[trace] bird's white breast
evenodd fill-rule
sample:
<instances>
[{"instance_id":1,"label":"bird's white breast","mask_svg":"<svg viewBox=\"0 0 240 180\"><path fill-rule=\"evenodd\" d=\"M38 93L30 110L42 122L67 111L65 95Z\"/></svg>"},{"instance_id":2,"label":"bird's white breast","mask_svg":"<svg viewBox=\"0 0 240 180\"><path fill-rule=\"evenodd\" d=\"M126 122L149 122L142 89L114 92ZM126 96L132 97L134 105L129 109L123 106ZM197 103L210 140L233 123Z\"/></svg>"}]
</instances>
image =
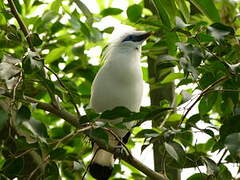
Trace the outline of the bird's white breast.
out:
<instances>
[{"instance_id":1,"label":"bird's white breast","mask_svg":"<svg viewBox=\"0 0 240 180\"><path fill-rule=\"evenodd\" d=\"M111 109L118 106L122 106L126 107L132 111L139 111L140 106L142 97L143 87L142 73L140 65L140 54L139 50L133 49L135 50L123 49L122 51L112 52L112 54L109 58L105 65L100 69L95 78L92 87L92 93L91 97L90 106L98 112L102 112L106 110Z\"/></svg>"}]
</instances>

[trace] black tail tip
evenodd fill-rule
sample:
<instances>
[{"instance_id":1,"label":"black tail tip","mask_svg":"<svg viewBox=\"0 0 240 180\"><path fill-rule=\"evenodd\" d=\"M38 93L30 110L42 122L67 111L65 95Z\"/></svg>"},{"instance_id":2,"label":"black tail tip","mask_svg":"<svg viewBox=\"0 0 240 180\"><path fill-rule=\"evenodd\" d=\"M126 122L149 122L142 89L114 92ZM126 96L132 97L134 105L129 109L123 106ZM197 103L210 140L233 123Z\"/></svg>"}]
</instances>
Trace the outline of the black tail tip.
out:
<instances>
[{"instance_id":1,"label":"black tail tip","mask_svg":"<svg viewBox=\"0 0 240 180\"><path fill-rule=\"evenodd\" d=\"M102 166L102 165L96 163L92 163L89 168L89 171L92 176L98 180L109 180L107 179L111 176L113 169L113 167L106 166Z\"/></svg>"}]
</instances>

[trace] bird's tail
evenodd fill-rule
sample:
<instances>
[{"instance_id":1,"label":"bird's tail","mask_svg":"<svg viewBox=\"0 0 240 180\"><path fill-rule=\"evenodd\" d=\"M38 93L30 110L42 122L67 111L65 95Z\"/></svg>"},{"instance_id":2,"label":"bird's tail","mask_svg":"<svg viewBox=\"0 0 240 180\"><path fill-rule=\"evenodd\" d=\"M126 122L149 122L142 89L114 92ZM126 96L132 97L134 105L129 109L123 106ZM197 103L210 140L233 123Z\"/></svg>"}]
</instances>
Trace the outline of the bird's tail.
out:
<instances>
[{"instance_id":1,"label":"bird's tail","mask_svg":"<svg viewBox=\"0 0 240 180\"><path fill-rule=\"evenodd\" d=\"M115 159L113 154L106 151L102 149L99 149L98 145L95 142L93 145L93 159L89 167L89 171L92 176L98 180L107 180L111 175L113 170L114 162ZM121 135L123 143L125 143L126 144L130 135L130 132L121 131L117 132L117 133ZM117 139L110 134L109 135L109 145L113 146L121 145Z\"/></svg>"},{"instance_id":2,"label":"bird's tail","mask_svg":"<svg viewBox=\"0 0 240 180\"><path fill-rule=\"evenodd\" d=\"M98 180L106 180L111 176L113 168L114 160L114 155L104 150L100 149L96 149L96 146L98 146L94 144L95 147L94 158L92 161L91 165L90 163L89 171L92 176Z\"/></svg>"}]
</instances>

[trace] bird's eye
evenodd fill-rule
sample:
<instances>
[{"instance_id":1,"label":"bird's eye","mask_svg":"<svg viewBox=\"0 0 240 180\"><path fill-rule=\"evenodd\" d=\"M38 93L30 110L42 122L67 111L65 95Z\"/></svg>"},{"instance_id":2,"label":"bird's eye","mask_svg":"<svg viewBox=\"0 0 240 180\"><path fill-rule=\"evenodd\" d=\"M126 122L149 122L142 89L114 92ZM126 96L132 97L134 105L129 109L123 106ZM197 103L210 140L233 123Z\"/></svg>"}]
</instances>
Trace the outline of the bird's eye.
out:
<instances>
[{"instance_id":1,"label":"bird's eye","mask_svg":"<svg viewBox=\"0 0 240 180\"><path fill-rule=\"evenodd\" d=\"M122 42L127 41L136 41L135 38L136 40L136 36L132 35L130 35L126 37Z\"/></svg>"},{"instance_id":2,"label":"bird's eye","mask_svg":"<svg viewBox=\"0 0 240 180\"><path fill-rule=\"evenodd\" d=\"M129 35L128 38L130 41L134 39L134 36L133 35Z\"/></svg>"}]
</instances>

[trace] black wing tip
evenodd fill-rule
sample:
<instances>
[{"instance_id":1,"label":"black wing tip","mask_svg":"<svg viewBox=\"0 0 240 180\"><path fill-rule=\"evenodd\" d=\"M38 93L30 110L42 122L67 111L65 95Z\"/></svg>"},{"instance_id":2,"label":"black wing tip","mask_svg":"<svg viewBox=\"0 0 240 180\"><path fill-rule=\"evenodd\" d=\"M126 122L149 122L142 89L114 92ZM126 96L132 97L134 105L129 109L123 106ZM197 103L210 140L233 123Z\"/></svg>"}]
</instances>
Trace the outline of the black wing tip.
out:
<instances>
[{"instance_id":1,"label":"black wing tip","mask_svg":"<svg viewBox=\"0 0 240 180\"><path fill-rule=\"evenodd\" d=\"M113 167L106 166L102 166L102 165L96 163L92 163L89 168L89 171L90 173L95 179L100 180L109 180L107 179L111 176L113 169Z\"/></svg>"}]
</instances>

